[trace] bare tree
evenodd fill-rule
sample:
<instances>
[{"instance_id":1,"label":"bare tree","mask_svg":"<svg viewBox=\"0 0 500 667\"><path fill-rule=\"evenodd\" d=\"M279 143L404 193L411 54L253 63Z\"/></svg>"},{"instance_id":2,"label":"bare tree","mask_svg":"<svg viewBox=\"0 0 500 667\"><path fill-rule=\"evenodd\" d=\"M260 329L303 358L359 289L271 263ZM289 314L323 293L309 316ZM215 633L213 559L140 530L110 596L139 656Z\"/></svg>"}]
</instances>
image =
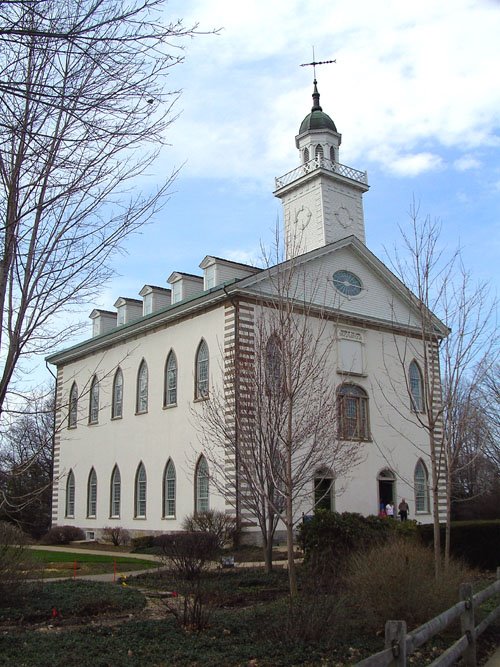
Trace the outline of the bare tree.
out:
<instances>
[{"instance_id":1,"label":"bare tree","mask_svg":"<svg viewBox=\"0 0 500 667\"><path fill-rule=\"evenodd\" d=\"M38 537L50 527L50 518L52 483L52 456L54 416L54 408L53 391L30 396L20 413L11 418L11 423L1 435L0 450L0 515L2 519L15 523L26 532Z\"/></svg>"},{"instance_id":2,"label":"bare tree","mask_svg":"<svg viewBox=\"0 0 500 667\"><path fill-rule=\"evenodd\" d=\"M492 363L487 357L479 369L474 369L475 383L465 388L462 404L457 409L461 435L456 456L457 462L453 472L453 490L452 507L454 516L484 518L495 518L499 516L500 470L500 444L499 440L500 412L500 394L498 381L500 369L499 363Z\"/></svg>"},{"instance_id":3,"label":"bare tree","mask_svg":"<svg viewBox=\"0 0 500 667\"><path fill-rule=\"evenodd\" d=\"M213 392L198 414L202 444L211 464L213 480L217 488L230 503L237 504L248 518L259 523L267 568L271 569L273 536L280 521L286 532L290 595L298 594L294 558L294 528L304 512L312 511L321 494L333 494L333 481L344 477L360 459L359 443L340 439L337 434L338 420L337 394L331 370L337 330L337 311L322 306L320 286L297 258L285 262L279 261L268 269L266 286L252 290L256 311L251 342L242 355L236 344L226 357L224 390ZM313 483L329 479L328 489L320 483L314 494Z\"/></svg>"},{"instance_id":4,"label":"bare tree","mask_svg":"<svg viewBox=\"0 0 500 667\"><path fill-rule=\"evenodd\" d=\"M434 540L436 577L439 573L441 560L440 525L440 498L445 497L446 505L445 568L449 562L452 477L458 465L462 465L465 459L461 455L462 446L465 442L464 429L472 413L472 398L474 390L486 368L498 354L497 340L492 321L496 304L488 295L487 284L475 284L463 265L459 248L448 257L440 247L440 224L429 217L421 218L417 205L412 203L408 230L402 230L402 246L396 251L394 265L396 272L417 298L414 302L419 314L419 346L410 346L407 341L398 352L400 361L405 369L406 389L413 409L407 418L426 432L429 440L431 471L431 484L434 524ZM422 372L421 382L422 388L421 401L415 394L415 386L408 369L413 356ZM446 323L448 331L444 331L437 318Z\"/></svg>"},{"instance_id":5,"label":"bare tree","mask_svg":"<svg viewBox=\"0 0 500 667\"><path fill-rule=\"evenodd\" d=\"M20 362L27 355L44 352L68 338L75 326L66 324L64 314L90 299L111 274L110 258L119 250L123 240L151 218L165 200L173 172L144 194L134 189L131 181L147 171L166 142L166 131L173 118L172 105L179 93L165 90L165 78L171 68L182 61L178 40L194 34L194 28L184 28L181 22L162 25L163 0L69 0L64 3L54 0L0 2L0 89L3 95L0 110L0 353L0 412L6 408L6 399Z\"/></svg>"}]
</instances>

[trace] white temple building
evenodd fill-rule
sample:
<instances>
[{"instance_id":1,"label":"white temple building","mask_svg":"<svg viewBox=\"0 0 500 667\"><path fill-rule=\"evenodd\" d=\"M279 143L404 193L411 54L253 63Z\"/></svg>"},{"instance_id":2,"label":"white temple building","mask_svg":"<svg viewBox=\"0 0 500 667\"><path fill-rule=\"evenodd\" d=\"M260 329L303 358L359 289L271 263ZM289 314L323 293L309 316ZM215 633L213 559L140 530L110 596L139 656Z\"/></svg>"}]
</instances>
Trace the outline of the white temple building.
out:
<instances>
[{"instance_id":1,"label":"white temple building","mask_svg":"<svg viewBox=\"0 0 500 667\"><path fill-rule=\"evenodd\" d=\"M243 517L248 533L256 532L251 519L229 493L224 498L212 484L210 460L203 449L193 417L217 391L219 396L235 373L234 350L252 356L255 327L273 286L273 272L287 264L261 269L208 254L201 260L199 276L173 269L167 279L168 286L138 285L138 298L118 297L112 310L92 310L93 337L47 358L57 369L57 405L54 456L53 525L74 524L96 538L105 526L121 526L133 534L158 533L181 529L184 516L213 507ZM307 514L313 511L316 502L333 510L377 514L381 505L407 498L411 517L425 523L433 521L429 490L430 462L428 436L414 415L426 410L423 387L423 347L418 303L407 287L366 247L363 196L369 189L366 173L340 163L341 136L331 118L322 110L315 80L312 106L295 137L299 166L276 180L275 194L282 202L287 259L304 278L303 300L318 299L317 308L332 321L331 334L336 338L328 363L338 407L338 425L331 437L357 442L361 459L342 480L331 470L325 485L325 472L312 475L300 509ZM446 335L446 328L437 318L433 322L432 341ZM237 398L226 389L228 420ZM236 487L239 466L228 460ZM307 295L307 285L315 283L320 289Z\"/></svg>"}]
</instances>

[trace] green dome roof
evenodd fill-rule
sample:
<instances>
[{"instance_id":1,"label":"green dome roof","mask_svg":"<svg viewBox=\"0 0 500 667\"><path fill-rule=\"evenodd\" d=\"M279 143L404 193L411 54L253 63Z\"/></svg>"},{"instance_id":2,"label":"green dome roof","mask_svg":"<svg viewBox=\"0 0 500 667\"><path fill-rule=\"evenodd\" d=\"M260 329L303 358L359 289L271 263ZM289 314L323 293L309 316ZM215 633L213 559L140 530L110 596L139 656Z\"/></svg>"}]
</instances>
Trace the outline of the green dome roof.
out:
<instances>
[{"instance_id":1,"label":"green dome roof","mask_svg":"<svg viewBox=\"0 0 500 667\"><path fill-rule=\"evenodd\" d=\"M331 118L327 114L320 110L314 110L305 117L300 126L299 134L312 130L321 130L328 129L337 132L336 126Z\"/></svg>"},{"instance_id":2,"label":"green dome roof","mask_svg":"<svg viewBox=\"0 0 500 667\"><path fill-rule=\"evenodd\" d=\"M313 106L310 113L305 117L300 126L299 134L313 130L330 130L337 132L336 126L330 116L323 112L322 108L319 103L320 96L317 87L317 82L314 78L314 88L312 96L313 98Z\"/></svg>"}]
</instances>

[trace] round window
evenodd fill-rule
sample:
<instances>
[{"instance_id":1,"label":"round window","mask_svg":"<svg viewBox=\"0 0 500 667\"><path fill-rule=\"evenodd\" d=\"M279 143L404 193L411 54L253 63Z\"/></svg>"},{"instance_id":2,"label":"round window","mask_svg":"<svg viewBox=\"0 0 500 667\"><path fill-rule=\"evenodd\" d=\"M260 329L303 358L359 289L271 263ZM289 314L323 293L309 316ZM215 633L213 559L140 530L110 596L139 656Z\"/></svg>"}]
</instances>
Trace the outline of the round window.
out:
<instances>
[{"instance_id":1,"label":"round window","mask_svg":"<svg viewBox=\"0 0 500 667\"><path fill-rule=\"evenodd\" d=\"M345 296L356 296L360 294L362 290L362 284L360 279L352 272L345 270L338 270L333 275L333 283L336 289Z\"/></svg>"}]
</instances>

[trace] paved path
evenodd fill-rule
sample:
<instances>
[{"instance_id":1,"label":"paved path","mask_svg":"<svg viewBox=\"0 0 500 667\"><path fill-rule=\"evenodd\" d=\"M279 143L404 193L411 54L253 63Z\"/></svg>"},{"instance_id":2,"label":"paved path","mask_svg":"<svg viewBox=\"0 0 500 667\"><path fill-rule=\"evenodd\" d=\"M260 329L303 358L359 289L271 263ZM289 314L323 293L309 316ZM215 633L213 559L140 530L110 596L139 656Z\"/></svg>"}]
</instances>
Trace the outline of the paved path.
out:
<instances>
[{"instance_id":1,"label":"paved path","mask_svg":"<svg viewBox=\"0 0 500 667\"><path fill-rule=\"evenodd\" d=\"M500 667L500 649L499 647L496 651L489 659L485 664L485 667Z\"/></svg>"},{"instance_id":2,"label":"paved path","mask_svg":"<svg viewBox=\"0 0 500 667\"><path fill-rule=\"evenodd\" d=\"M76 546L56 546L34 545L30 545L30 548L34 549L38 549L46 551L79 553L83 554L104 555L114 557L116 558L123 557L160 562L161 559L156 555L150 554L142 554L125 551L118 551L95 549L83 549Z\"/></svg>"}]
</instances>

